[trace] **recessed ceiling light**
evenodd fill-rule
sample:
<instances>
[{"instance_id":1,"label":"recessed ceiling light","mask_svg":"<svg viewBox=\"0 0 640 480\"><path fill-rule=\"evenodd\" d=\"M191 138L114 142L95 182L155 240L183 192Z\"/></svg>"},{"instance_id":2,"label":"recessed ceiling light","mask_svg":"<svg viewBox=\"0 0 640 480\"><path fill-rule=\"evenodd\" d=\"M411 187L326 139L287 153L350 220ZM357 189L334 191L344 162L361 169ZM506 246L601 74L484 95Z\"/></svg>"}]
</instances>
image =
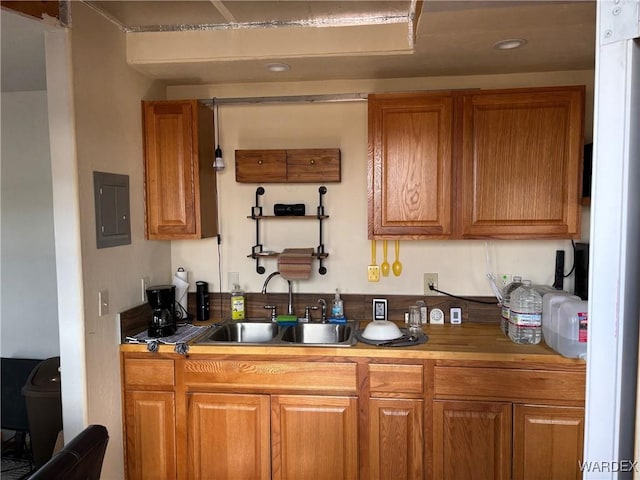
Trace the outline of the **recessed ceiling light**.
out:
<instances>
[{"instance_id":1,"label":"recessed ceiling light","mask_svg":"<svg viewBox=\"0 0 640 480\"><path fill-rule=\"evenodd\" d=\"M496 42L493 46L493 48L501 50L509 50L519 48L523 46L527 43L527 40L519 38L512 39L507 39Z\"/></svg>"},{"instance_id":2,"label":"recessed ceiling light","mask_svg":"<svg viewBox=\"0 0 640 480\"><path fill-rule=\"evenodd\" d=\"M283 63L271 63L266 65L266 67L269 71L274 72L283 72L287 71L291 69L290 65Z\"/></svg>"}]
</instances>

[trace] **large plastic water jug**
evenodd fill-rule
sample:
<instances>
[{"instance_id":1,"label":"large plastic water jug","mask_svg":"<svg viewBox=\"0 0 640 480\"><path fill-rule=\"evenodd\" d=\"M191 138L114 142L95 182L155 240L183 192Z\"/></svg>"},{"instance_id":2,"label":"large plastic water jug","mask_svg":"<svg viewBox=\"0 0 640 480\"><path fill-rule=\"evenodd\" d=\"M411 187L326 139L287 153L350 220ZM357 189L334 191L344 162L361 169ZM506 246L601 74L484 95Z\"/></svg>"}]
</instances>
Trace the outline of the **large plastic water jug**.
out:
<instances>
[{"instance_id":1,"label":"large plastic water jug","mask_svg":"<svg viewBox=\"0 0 640 480\"><path fill-rule=\"evenodd\" d=\"M558 311L558 341L557 350L561 355L571 358L585 358L587 353L588 329L588 301L568 301L561 304Z\"/></svg>"},{"instance_id":2,"label":"large plastic water jug","mask_svg":"<svg viewBox=\"0 0 640 480\"><path fill-rule=\"evenodd\" d=\"M558 309L564 302L571 301L580 301L581 299L574 295L564 291L556 291L551 293L546 293L543 297L542 332L545 343L550 347L557 351L558 345Z\"/></svg>"}]
</instances>

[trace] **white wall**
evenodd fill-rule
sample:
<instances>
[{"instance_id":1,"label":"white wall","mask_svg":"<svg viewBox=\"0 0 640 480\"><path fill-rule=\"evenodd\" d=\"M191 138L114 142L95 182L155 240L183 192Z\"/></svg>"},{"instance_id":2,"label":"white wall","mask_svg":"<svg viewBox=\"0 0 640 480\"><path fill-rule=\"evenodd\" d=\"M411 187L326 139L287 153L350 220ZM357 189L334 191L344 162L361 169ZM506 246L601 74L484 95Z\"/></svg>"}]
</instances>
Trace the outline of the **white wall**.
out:
<instances>
[{"instance_id":1,"label":"white wall","mask_svg":"<svg viewBox=\"0 0 640 480\"><path fill-rule=\"evenodd\" d=\"M72 2L73 27L71 37L79 195L84 304L88 415L88 423L99 423L107 426L110 438L102 473L104 479L123 478L123 461L119 345L120 329L118 313L141 303L140 278L147 275L152 283L166 283L171 279L169 242L145 241L144 236L143 154L140 100L164 98L164 86L150 81L128 67L126 63L124 34L114 25L80 2ZM94 209L93 171L100 171L128 175L130 180L130 211L132 238L130 245L101 249L96 248ZM98 317L98 291L105 289L109 292L109 314Z\"/></svg>"},{"instance_id":2,"label":"white wall","mask_svg":"<svg viewBox=\"0 0 640 480\"><path fill-rule=\"evenodd\" d=\"M1 158L2 162L1 197L1 246L0 263L2 271L0 312L1 324L1 353L3 357L32 358L46 358L59 355L58 310L53 219L51 166L50 162L47 99L47 91L32 91L28 92L3 92L1 98L2 120L2 143Z\"/></svg>"},{"instance_id":3,"label":"white wall","mask_svg":"<svg viewBox=\"0 0 640 480\"><path fill-rule=\"evenodd\" d=\"M572 259L571 244L567 240L503 241L482 241L402 241L400 255L404 267L400 277L383 277L379 283L367 283L367 266L370 262L370 244L367 238L367 103L343 103L219 105L221 145L227 167L218 177L220 222L222 236L221 283L218 278L217 240L172 241L172 270L181 266L189 271L192 291L196 280L208 281L212 291L229 291L228 272L239 272L241 285L247 291L259 292L266 276L255 273L255 262L247 258L255 241L255 224L247 218L254 203L256 185L235 183L234 154L235 149L272 148L339 147L342 155L342 183L327 184L326 211L330 216L325 225L324 241L329 255L326 275L314 274L310 280L295 282L294 292L332 292L336 287L346 293L391 294L423 294L423 272L438 272L440 289L459 295L492 295L486 276L488 249L492 272L520 274L536 283L551 285L554 278L555 250L566 250L567 273ZM496 88L578 84L587 86L585 138L591 139L593 104L593 71L577 71L509 75L358 81L314 82L283 84L184 86L167 88L169 98L195 98L322 94L458 88ZM265 249L280 250L285 247L316 247L318 240L317 221L274 220L262 223L262 239ZM269 208L275 203L304 203L313 213L318 200L317 185L288 185L266 184L262 203ZM268 273L277 269L277 261L268 259L263 261ZM273 282L272 291L286 291L286 282ZM377 262L382 262L382 245L378 241ZM588 210L584 216L583 232L588 232ZM573 277L565 280L565 289L573 289ZM389 262L393 261L393 243L389 247Z\"/></svg>"}]
</instances>

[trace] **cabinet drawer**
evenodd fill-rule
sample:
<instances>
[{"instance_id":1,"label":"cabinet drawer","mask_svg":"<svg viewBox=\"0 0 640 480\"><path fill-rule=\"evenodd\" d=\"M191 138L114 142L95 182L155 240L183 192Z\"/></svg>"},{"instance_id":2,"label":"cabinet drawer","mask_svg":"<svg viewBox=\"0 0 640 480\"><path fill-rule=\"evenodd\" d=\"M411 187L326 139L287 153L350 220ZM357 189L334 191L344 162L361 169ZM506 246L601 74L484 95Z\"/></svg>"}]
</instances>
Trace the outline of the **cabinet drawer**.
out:
<instances>
[{"instance_id":1,"label":"cabinet drawer","mask_svg":"<svg viewBox=\"0 0 640 480\"><path fill-rule=\"evenodd\" d=\"M316 182L320 183L329 182L341 182L340 159L340 149L291 149L287 151L287 181L303 183L306 182Z\"/></svg>"},{"instance_id":2,"label":"cabinet drawer","mask_svg":"<svg viewBox=\"0 0 640 480\"><path fill-rule=\"evenodd\" d=\"M315 362L286 362L231 360L185 360L184 365L184 381L186 386L199 388L210 387L217 389L242 387L245 391L248 389L276 391L300 390L307 392L335 393L340 392L347 393L356 392L356 365L351 363Z\"/></svg>"},{"instance_id":3,"label":"cabinet drawer","mask_svg":"<svg viewBox=\"0 0 640 480\"><path fill-rule=\"evenodd\" d=\"M282 149L280 150L236 150L235 154L236 166L236 181L242 183L287 182L286 150Z\"/></svg>"},{"instance_id":4,"label":"cabinet drawer","mask_svg":"<svg viewBox=\"0 0 640 480\"><path fill-rule=\"evenodd\" d=\"M583 403L585 395L585 373L539 370L458 367L435 367L435 397L504 400L516 402L523 401L551 402L557 404L570 404Z\"/></svg>"},{"instance_id":5,"label":"cabinet drawer","mask_svg":"<svg viewBox=\"0 0 640 480\"><path fill-rule=\"evenodd\" d=\"M163 387L172 387L175 385L174 364L173 360L167 359L153 359L131 358L124 358L124 381L127 388L144 386Z\"/></svg>"},{"instance_id":6,"label":"cabinet drawer","mask_svg":"<svg viewBox=\"0 0 640 480\"><path fill-rule=\"evenodd\" d=\"M423 374L423 365L378 364L371 364L369 367L370 381L370 394L393 394L397 393L408 394L422 394L424 389Z\"/></svg>"}]
</instances>

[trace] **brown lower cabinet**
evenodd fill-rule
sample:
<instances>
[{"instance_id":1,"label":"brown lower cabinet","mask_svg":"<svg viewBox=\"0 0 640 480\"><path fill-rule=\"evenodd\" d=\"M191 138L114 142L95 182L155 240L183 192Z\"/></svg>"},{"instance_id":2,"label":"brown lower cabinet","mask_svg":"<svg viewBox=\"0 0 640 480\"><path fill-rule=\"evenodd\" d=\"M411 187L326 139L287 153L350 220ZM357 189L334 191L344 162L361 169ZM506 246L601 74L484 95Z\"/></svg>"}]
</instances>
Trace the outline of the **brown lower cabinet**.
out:
<instances>
[{"instance_id":1,"label":"brown lower cabinet","mask_svg":"<svg viewBox=\"0 0 640 480\"><path fill-rule=\"evenodd\" d=\"M125 453L127 478L134 479L165 479L169 480L177 478L175 424L175 400L173 392L141 391L127 391L124 396L125 400L124 419L126 427L125 444Z\"/></svg>"},{"instance_id":2,"label":"brown lower cabinet","mask_svg":"<svg viewBox=\"0 0 640 480\"><path fill-rule=\"evenodd\" d=\"M122 352L126 479L348 479L421 480L432 479L579 479L578 462L582 459L585 364L560 361L556 364L488 361L316 356L224 355L202 354L185 357L172 353Z\"/></svg>"},{"instance_id":3,"label":"brown lower cabinet","mask_svg":"<svg viewBox=\"0 0 640 480\"><path fill-rule=\"evenodd\" d=\"M581 478L579 463L582 459L584 420L584 372L576 369L538 368L517 363L489 364L466 362L459 364L444 362L434 368L433 437L433 478L456 479L571 480Z\"/></svg>"},{"instance_id":4,"label":"brown lower cabinet","mask_svg":"<svg viewBox=\"0 0 640 480\"><path fill-rule=\"evenodd\" d=\"M434 477L444 480L457 479L509 480L511 476L511 466L512 452L511 443L512 421L512 404L497 402L449 401L435 400L433 409L434 415L434 442L433 453Z\"/></svg>"}]
</instances>

